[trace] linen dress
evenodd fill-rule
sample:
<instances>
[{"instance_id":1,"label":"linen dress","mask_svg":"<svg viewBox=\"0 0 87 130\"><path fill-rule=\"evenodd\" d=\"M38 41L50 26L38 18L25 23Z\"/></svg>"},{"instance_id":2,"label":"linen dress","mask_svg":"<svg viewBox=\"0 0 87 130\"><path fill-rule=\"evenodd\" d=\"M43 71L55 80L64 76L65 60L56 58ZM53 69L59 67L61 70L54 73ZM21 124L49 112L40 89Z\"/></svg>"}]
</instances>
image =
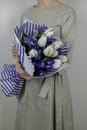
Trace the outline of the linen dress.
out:
<instances>
[{"instance_id":1,"label":"linen dress","mask_svg":"<svg viewBox=\"0 0 87 130\"><path fill-rule=\"evenodd\" d=\"M74 128L73 117L73 113L71 95L70 91L68 78L67 73L67 69L65 69L47 78L41 78L30 81L28 80L25 81L25 84L20 94L20 99L18 102L16 117L15 122L15 126L14 130L73 130ZM71 64L72 55L74 42L75 42L76 22L76 13L74 9L68 5L62 3L59 5L57 5L53 7L42 8L38 8L34 6L32 6L28 8L22 13L21 20L21 25L27 17L27 19L41 24L45 24L49 27L55 26L56 30L54 35L63 39L68 42L69 46L69 55L68 53L69 59L69 64Z\"/></svg>"}]
</instances>

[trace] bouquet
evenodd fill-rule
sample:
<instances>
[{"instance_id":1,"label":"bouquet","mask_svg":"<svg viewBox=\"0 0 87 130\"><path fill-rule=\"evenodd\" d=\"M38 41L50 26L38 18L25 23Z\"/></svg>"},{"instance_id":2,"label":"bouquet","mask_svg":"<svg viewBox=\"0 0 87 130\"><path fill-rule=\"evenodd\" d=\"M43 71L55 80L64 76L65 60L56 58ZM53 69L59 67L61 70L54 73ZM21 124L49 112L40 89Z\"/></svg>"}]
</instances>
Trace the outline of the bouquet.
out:
<instances>
[{"instance_id":1,"label":"bouquet","mask_svg":"<svg viewBox=\"0 0 87 130\"><path fill-rule=\"evenodd\" d=\"M52 75L60 71L69 67L68 60L68 44L67 42L62 40L59 38L54 36L55 31L55 27L47 27L44 23L44 25L30 21L27 21L20 26L21 27L16 26L14 29L14 41L13 41L18 51L20 57L20 61L23 68L27 73L33 77L39 78L43 77L47 77ZM1 77L0 82L2 87L2 91L6 94L5 95L9 97L15 95L19 100L19 96L23 87L25 83L25 81L16 71L15 65L13 64L6 64L2 67L4 67L4 69L1 73ZM43 93L45 85L44 87L44 84L41 90L40 95L42 97L43 97L42 93ZM47 88L46 91L48 91Z\"/></svg>"},{"instance_id":2,"label":"bouquet","mask_svg":"<svg viewBox=\"0 0 87 130\"><path fill-rule=\"evenodd\" d=\"M46 77L52 75L57 72L61 70L60 69L65 64L63 63L67 63L68 59L68 43L64 41L57 37L54 37L55 29L55 28L50 27L48 28L45 24L43 25L38 24L31 21L27 21L18 28L18 25L14 30L14 42L18 51L18 52L20 56L20 61L22 65L22 66L26 72L30 75L34 77Z\"/></svg>"}]
</instances>

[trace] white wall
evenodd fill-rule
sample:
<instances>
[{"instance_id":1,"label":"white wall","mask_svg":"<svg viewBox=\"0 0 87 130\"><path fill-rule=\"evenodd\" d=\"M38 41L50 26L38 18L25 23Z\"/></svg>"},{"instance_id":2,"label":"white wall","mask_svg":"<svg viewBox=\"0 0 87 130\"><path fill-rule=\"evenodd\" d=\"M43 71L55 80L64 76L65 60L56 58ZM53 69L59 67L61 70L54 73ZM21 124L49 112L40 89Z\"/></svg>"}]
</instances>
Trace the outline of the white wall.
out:
<instances>
[{"instance_id":1,"label":"white wall","mask_svg":"<svg viewBox=\"0 0 87 130\"><path fill-rule=\"evenodd\" d=\"M74 113L75 129L76 130L87 130L87 105L86 101L87 97L87 81L86 83L87 79L87 57L86 59L87 51L87 0L76 0L76 1L74 0L70 2L70 0L68 0L66 1L70 3L70 6L72 3L72 6L76 9L77 15L77 37L75 46L74 50L73 59L72 67L69 73L70 79L69 77L70 81L70 85L72 94L73 105ZM64 1L66 0L62 0Z\"/></svg>"},{"instance_id":2,"label":"white wall","mask_svg":"<svg viewBox=\"0 0 87 130\"><path fill-rule=\"evenodd\" d=\"M86 100L87 96L86 91L87 93L86 78L87 71L86 66L87 66L86 55L86 50L87 46L86 39L87 29L86 31L87 23L87 12L86 8L87 2L86 0L72 0L74 1L68 0L63 0L61 1L71 5L76 9L77 15L77 38L75 46L74 51L73 57L72 64L71 68L69 72L70 86L72 97L73 106L74 116L75 130L86 130L87 128L87 105ZM11 50L12 46L13 34L13 29L15 26L15 25L19 24L21 14L24 9L25 8L32 5L34 2L34 0L33 1L25 0L4 0L0 0L0 72L2 69L3 64L8 63L15 63L15 61L12 57ZM5 97L0 88L0 130L13 130L14 126L16 111L17 105L17 101L15 97L9 98Z\"/></svg>"}]
</instances>

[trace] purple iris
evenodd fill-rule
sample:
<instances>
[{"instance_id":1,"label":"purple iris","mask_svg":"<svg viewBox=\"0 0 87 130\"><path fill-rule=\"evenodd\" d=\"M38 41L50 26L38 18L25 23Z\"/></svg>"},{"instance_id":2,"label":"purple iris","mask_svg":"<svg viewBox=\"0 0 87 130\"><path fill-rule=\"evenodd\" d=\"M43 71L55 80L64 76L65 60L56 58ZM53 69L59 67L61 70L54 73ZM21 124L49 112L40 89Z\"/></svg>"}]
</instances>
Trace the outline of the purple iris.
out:
<instances>
[{"instance_id":1,"label":"purple iris","mask_svg":"<svg viewBox=\"0 0 87 130\"><path fill-rule=\"evenodd\" d=\"M50 65L54 64L54 61L51 59L47 59L45 62L46 65Z\"/></svg>"},{"instance_id":2,"label":"purple iris","mask_svg":"<svg viewBox=\"0 0 87 130\"><path fill-rule=\"evenodd\" d=\"M28 38L27 41L27 45L31 47L36 48L37 47L37 43L38 43L36 39L30 38Z\"/></svg>"},{"instance_id":3,"label":"purple iris","mask_svg":"<svg viewBox=\"0 0 87 130\"><path fill-rule=\"evenodd\" d=\"M48 70L52 69L52 66L54 65L50 64L48 65L47 66L46 64L45 69Z\"/></svg>"},{"instance_id":4,"label":"purple iris","mask_svg":"<svg viewBox=\"0 0 87 130\"><path fill-rule=\"evenodd\" d=\"M41 48L38 52L37 56L40 56L42 52Z\"/></svg>"},{"instance_id":5,"label":"purple iris","mask_svg":"<svg viewBox=\"0 0 87 130\"><path fill-rule=\"evenodd\" d=\"M50 46L48 45L53 44L51 43L57 41L57 39L53 37L47 37L47 42L46 46Z\"/></svg>"},{"instance_id":6,"label":"purple iris","mask_svg":"<svg viewBox=\"0 0 87 130\"><path fill-rule=\"evenodd\" d=\"M51 37L51 42L54 42L58 40L54 37Z\"/></svg>"},{"instance_id":7,"label":"purple iris","mask_svg":"<svg viewBox=\"0 0 87 130\"><path fill-rule=\"evenodd\" d=\"M35 59L32 63L33 63L34 67L38 66L37 65L37 63Z\"/></svg>"},{"instance_id":8,"label":"purple iris","mask_svg":"<svg viewBox=\"0 0 87 130\"><path fill-rule=\"evenodd\" d=\"M35 68L35 75L42 76L43 76L45 72L49 70L50 71L53 67L54 60L50 59L44 59L39 61L35 60L34 59L33 64Z\"/></svg>"},{"instance_id":9,"label":"purple iris","mask_svg":"<svg viewBox=\"0 0 87 130\"><path fill-rule=\"evenodd\" d=\"M40 27L38 28L40 32L43 32L49 28L45 25L42 26L38 26Z\"/></svg>"},{"instance_id":10,"label":"purple iris","mask_svg":"<svg viewBox=\"0 0 87 130\"><path fill-rule=\"evenodd\" d=\"M39 76L43 76L44 75L44 71L43 70L39 70L38 72Z\"/></svg>"},{"instance_id":11,"label":"purple iris","mask_svg":"<svg viewBox=\"0 0 87 130\"><path fill-rule=\"evenodd\" d=\"M41 60L38 64L38 68L44 68L45 67L45 63L44 60Z\"/></svg>"},{"instance_id":12,"label":"purple iris","mask_svg":"<svg viewBox=\"0 0 87 130\"><path fill-rule=\"evenodd\" d=\"M38 70L36 73L36 75L41 76L45 75L44 74L44 71L42 70Z\"/></svg>"},{"instance_id":13,"label":"purple iris","mask_svg":"<svg viewBox=\"0 0 87 130\"><path fill-rule=\"evenodd\" d=\"M39 59L40 61L41 57L42 50L40 50L42 49L38 50L37 55L33 58L36 63L37 60L37 63Z\"/></svg>"}]
</instances>

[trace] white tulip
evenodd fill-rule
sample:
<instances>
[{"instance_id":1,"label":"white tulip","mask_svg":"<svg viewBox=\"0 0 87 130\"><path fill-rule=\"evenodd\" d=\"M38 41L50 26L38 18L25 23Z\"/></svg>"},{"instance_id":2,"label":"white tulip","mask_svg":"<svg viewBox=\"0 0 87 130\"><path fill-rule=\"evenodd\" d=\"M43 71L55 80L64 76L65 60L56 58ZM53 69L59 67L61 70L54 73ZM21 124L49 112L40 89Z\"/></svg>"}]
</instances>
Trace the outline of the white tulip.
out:
<instances>
[{"instance_id":1,"label":"white tulip","mask_svg":"<svg viewBox=\"0 0 87 130\"><path fill-rule=\"evenodd\" d=\"M67 62L68 58L67 56L61 55L60 56L61 63L62 62L64 62L62 63Z\"/></svg>"},{"instance_id":2,"label":"white tulip","mask_svg":"<svg viewBox=\"0 0 87 130\"><path fill-rule=\"evenodd\" d=\"M55 31L53 28L50 28L46 30L43 35L47 36L48 37L52 37Z\"/></svg>"},{"instance_id":3,"label":"white tulip","mask_svg":"<svg viewBox=\"0 0 87 130\"><path fill-rule=\"evenodd\" d=\"M58 55L58 51L56 50L54 50L53 53L52 57L56 57Z\"/></svg>"},{"instance_id":4,"label":"white tulip","mask_svg":"<svg viewBox=\"0 0 87 130\"><path fill-rule=\"evenodd\" d=\"M33 49L29 52L29 56L34 57L37 55L37 50Z\"/></svg>"},{"instance_id":5,"label":"white tulip","mask_svg":"<svg viewBox=\"0 0 87 130\"><path fill-rule=\"evenodd\" d=\"M38 41L38 45L41 47L45 47L47 39L47 37L43 35L42 35Z\"/></svg>"},{"instance_id":6,"label":"white tulip","mask_svg":"<svg viewBox=\"0 0 87 130\"><path fill-rule=\"evenodd\" d=\"M45 56L51 56L53 53L53 48L50 46L49 46L46 48L45 49L43 52Z\"/></svg>"},{"instance_id":7,"label":"white tulip","mask_svg":"<svg viewBox=\"0 0 87 130\"><path fill-rule=\"evenodd\" d=\"M54 62L56 63L53 64L53 68L56 69L60 67L62 63L61 62L59 59L55 59Z\"/></svg>"},{"instance_id":8,"label":"white tulip","mask_svg":"<svg viewBox=\"0 0 87 130\"><path fill-rule=\"evenodd\" d=\"M63 45L62 41L56 41L51 44L52 45L54 49L58 49L59 48Z\"/></svg>"}]
</instances>

